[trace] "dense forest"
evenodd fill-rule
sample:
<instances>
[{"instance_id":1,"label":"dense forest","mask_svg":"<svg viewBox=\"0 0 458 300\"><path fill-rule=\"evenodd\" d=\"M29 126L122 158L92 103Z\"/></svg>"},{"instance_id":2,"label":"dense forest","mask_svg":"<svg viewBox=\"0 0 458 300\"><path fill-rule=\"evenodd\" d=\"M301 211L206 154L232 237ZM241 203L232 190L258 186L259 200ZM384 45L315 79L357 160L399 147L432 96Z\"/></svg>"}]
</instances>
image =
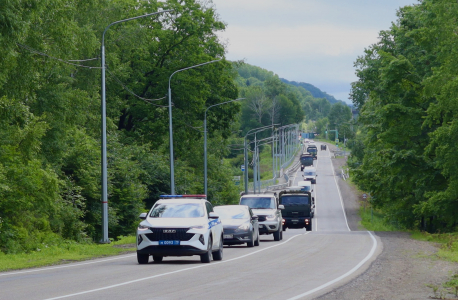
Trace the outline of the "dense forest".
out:
<instances>
[{"instance_id":1,"label":"dense forest","mask_svg":"<svg viewBox=\"0 0 458 300\"><path fill-rule=\"evenodd\" d=\"M456 1L448 0L423 0L418 4L401 8L398 12L398 20L389 29L380 32L379 42L368 47L365 52L356 62L358 81L353 83L351 95L353 103L360 110L359 131L353 145L352 157L349 163L358 186L365 191L370 192L372 204L383 211L388 221L394 221L406 228L419 228L431 231L448 231L457 229L458 199L458 152L455 147L458 135L458 57L457 53L458 37L456 33L456 17L458 13L458 5Z\"/></svg>"},{"instance_id":2,"label":"dense forest","mask_svg":"<svg viewBox=\"0 0 458 300\"><path fill-rule=\"evenodd\" d=\"M174 9L172 12L111 26L105 35L107 78L107 104L109 200L109 235L114 238L134 232L139 213L150 207L160 194L169 193L168 134L168 117L165 98L169 76L178 69L222 58L220 62L176 74L171 81L172 90L177 193L203 193L203 114L209 105L237 98L239 92L234 80L237 75L230 62L224 60L225 49L215 34L226 27L212 8L193 0L164 2L125 0L121 1L93 0L68 1L64 0L1 1L0 36L0 114L0 233L0 247L3 252L12 253L32 250L44 242L51 243L60 239L83 240L100 238L101 209L100 200L100 46L103 29L112 22L160 10ZM226 152L225 141L231 134L231 127L240 109L240 103L230 103L208 113L209 146L209 197L214 201L229 201L237 196L228 170L231 166L220 162Z\"/></svg>"},{"instance_id":3,"label":"dense forest","mask_svg":"<svg viewBox=\"0 0 458 300\"><path fill-rule=\"evenodd\" d=\"M302 87L285 84L272 72L240 62L225 61L226 48L215 35L226 27L209 2L196 0L139 1L80 0L69 2L65 0L0 1L0 4L0 114L0 252L16 253L33 251L43 244L54 244L69 240L80 242L99 241L101 233L100 169L101 79L101 37L106 27L113 22L157 11L174 10L162 14L113 25L105 33L106 75L109 224L109 238L132 234L137 226L139 213L149 209L161 194L170 194L167 88L171 74L180 69L218 59L222 61L177 73L171 79L175 160L176 193L203 193L203 120L206 107L241 97L246 99L213 108L207 112L208 146L208 198L215 204L237 202L238 190L233 181L234 169L240 166L240 144L246 130L264 125L301 123L304 119L314 123L331 116L334 107L324 98L318 99Z\"/></svg>"}]
</instances>

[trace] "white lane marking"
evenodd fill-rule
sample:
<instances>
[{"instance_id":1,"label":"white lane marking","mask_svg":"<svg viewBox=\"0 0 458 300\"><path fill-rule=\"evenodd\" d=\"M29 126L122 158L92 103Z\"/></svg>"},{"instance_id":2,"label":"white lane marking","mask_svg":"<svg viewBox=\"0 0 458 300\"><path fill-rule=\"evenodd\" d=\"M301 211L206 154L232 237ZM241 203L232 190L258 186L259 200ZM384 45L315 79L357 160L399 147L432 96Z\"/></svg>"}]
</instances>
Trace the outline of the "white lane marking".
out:
<instances>
[{"instance_id":1,"label":"white lane marking","mask_svg":"<svg viewBox=\"0 0 458 300\"><path fill-rule=\"evenodd\" d=\"M335 171L333 166L332 159L331 161L331 165L335 182L338 192L342 208L343 213L345 220L346 226L347 224L348 231L351 231L350 227L349 229L348 221L346 215L346 214L342 197L341 192L336 179Z\"/></svg>"},{"instance_id":2,"label":"white lane marking","mask_svg":"<svg viewBox=\"0 0 458 300\"><path fill-rule=\"evenodd\" d=\"M294 235L287 240L283 242L249 253L238 257L223 261L211 263L212 264L204 264L197 266L169 272L155 275L134 280L128 281L121 283L107 286L100 288L85 291L51 298L45 299L48 300L61 299L90 293L109 289L130 284L152 279L182 272L200 268L209 267L241 259L258 253L269 249L283 245L287 243L293 239L301 235L305 235L311 232L306 232L306 233Z\"/></svg>"},{"instance_id":3,"label":"white lane marking","mask_svg":"<svg viewBox=\"0 0 458 300\"><path fill-rule=\"evenodd\" d=\"M373 245L370 252L369 253L366 257L353 268L349 271L341 276L318 287L311 290L302 294L298 295L288 299L289 300L296 300L316 292L329 286L347 277L353 273L357 270L374 255L375 251L377 247L377 241L373 235L370 231L367 231L372 239L373 241Z\"/></svg>"},{"instance_id":4,"label":"white lane marking","mask_svg":"<svg viewBox=\"0 0 458 300\"><path fill-rule=\"evenodd\" d=\"M56 269L73 267L92 264L98 263L115 260L132 257L136 255L135 254L133 255L125 255L107 259L91 261L87 262L79 263L75 263L63 265L58 266L41 268L15 272L1 273L0 276L4 276L21 274L34 272L52 270Z\"/></svg>"}]
</instances>

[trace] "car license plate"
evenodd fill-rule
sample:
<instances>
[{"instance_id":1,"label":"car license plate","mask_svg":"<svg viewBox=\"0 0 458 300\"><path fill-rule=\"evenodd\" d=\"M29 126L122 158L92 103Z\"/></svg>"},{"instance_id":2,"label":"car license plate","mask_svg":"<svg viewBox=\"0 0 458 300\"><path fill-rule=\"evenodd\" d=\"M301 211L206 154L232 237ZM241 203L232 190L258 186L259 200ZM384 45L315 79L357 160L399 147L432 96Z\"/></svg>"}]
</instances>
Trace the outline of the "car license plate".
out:
<instances>
[{"instance_id":1,"label":"car license plate","mask_svg":"<svg viewBox=\"0 0 458 300\"><path fill-rule=\"evenodd\" d=\"M227 239L232 239L233 238L233 234L226 234L222 236L224 237L222 238Z\"/></svg>"},{"instance_id":2,"label":"car license plate","mask_svg":"<svg viewBox=\"0 0 458 300\"><path fill-rule=\"evenodd\" d=\"M160 240L159 243L159 245L180 245L180 241L176 240Z\"/></svg>"},{"instance_id":3,"label":"car license plate","mask_svg":"<svg viewBox=\"0 0 458 300\"><path fill-rule=\"evenodd\" d=\"M290 221L292 221L292 222L296 223L300 220L294 219Z\"/></svg>"}]
</instances>

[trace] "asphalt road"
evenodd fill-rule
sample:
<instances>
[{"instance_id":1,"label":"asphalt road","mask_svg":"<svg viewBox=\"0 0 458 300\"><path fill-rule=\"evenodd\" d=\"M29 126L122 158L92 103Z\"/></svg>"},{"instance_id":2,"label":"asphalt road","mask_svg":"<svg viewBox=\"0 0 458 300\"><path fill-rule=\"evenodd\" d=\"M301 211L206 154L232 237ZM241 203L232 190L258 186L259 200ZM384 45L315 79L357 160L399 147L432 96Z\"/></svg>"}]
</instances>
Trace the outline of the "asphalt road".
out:
<instances>
[{"instance_id":1,"label":"asphalt road","mask_svg":"<svg viewBox=\"0 0 458 300\"><path fill-rule=\"evenodd\" d=\"M334 175L329 151L319 151L317 165L317 183L314 188L316 203L316 209L312 232L308 232L302 229L288 229L283 234L283 240L279 242L273 241L273 236L262 235L260 247L249 248L242 246L225 247L223 261L202 265L198 256L188 257L165 257L162 263L151 262L147 265L138 265L134 254L126 255L46 268L0 273L0 299L252 299L312 299L344 284L365 270L381 250L381 244L371 233L364 231L350 231L344 214L343 205ZM301 180L300 169L296 174L295 181Z\"/></svg>"}]
</instances>

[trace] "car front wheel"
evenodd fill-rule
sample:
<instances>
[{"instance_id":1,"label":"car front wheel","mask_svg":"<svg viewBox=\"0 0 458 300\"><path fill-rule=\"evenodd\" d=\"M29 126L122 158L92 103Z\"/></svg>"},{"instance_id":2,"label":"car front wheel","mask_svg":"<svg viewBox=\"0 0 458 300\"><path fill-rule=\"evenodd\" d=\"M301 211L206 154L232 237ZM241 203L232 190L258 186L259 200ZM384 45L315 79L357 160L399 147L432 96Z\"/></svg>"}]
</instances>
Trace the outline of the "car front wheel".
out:
<instances>
[{"instance_id":1,"label":"car front wheel","mask_svg":"<svg viewBox=\"0 0 458 300\"><path fill-rule=\"evenodd\" d=\"M149 255L147 254L142 254L137 252L137 260L139 264L148 264L149 259Z\"/></svg>"},{"instance_id":2,"label":"car front wheel","mask_svg":"<svg viewBox=\"0 0 458 300\"><path fill-rule=\"evenodd\" d=\"M161 262L163 260L163 256L161 256L153 255L153 261L156 262Z\"/></svg>"},{"instance_id":3,"label":"car front wheel","mask_svg":"<svg viewBox=\"0 0 458 300\"><path fill-rule=\"evenodd\" d=\"M273 233L274 237L274 241L280 241L281 239L282 228L280 226L277 231Z\"/></svg>"},{"instance_id":4,"label":"car front wheel","mask_svg":"<svg viewBox=\"0 0 458 300\"><path fill-rule=\"evenodd\" d=\"M221 236L220 239L220 245L218 251L213 252L212 255L214 260L222 260L223 258L223 236Z\"/></svg>"},{"instance_id":5,"label":"car front wheel","mask_svg":"<svg viewBox=\"0 0 458 300\"><path fill-rule=\"evenodd\" d=\"M252 231L251 235L251 239L248 243L247 241L247 246L249 247L253 247L254 245L254 234Z\"/></svg>"},{"instance_id":6,"label":"car front wheel","mask_svg":"<svg viewBox=\"0 0 458 300\"><path fill-rule=\"evenodd\" d=\"M210 263L211 259L212 252L211 251L211 249L212 241L211 236L208 241L207 252L205 253L200 255L201 262L204 263Z\"/></svg>"}]
</instances>

